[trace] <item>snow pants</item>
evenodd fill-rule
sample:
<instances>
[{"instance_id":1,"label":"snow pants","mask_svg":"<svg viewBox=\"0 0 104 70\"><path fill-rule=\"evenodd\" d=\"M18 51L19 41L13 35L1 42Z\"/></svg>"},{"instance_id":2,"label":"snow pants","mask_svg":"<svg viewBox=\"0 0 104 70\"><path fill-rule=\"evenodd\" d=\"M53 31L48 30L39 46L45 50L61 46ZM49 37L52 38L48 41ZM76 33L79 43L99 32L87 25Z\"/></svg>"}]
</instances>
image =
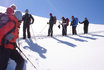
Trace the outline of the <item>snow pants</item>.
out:
<instances>
[{"instance_id":1,"label":"snow pants","mask_svg":"<svg viewBox=\"0 0 104 70\"><path fill-rule=\"evenodd\" d=\"M88 32L88 26L84 26L84 34L87 34Z\"/></svg>"},{"instance_id":2,"label":"snow pants","mask_svg":"<svg viewBox=\"0 0 104 70\"><path fill-rule=\"evenodd\" d=\"M6 70L8 64L9 58L13 59L16 63L16 67L15 70L23 70L24 64L24 60L17 50L12 50L5 48L2 49L0 46L0 70Z\"/></svg>"},{"instance_id":3,"label":"snow pants","mask_svg":"<svg viewBox=\"0 0 104 70\"><path fill-rule=\"evenodd\" d=\"M73 35L77 35L76 27L78 26L73 26L72 29L72 33Z\"/></svg>"},{"instance_id":4,"label":"snow pants","mask_svg":"<svg viewBox=\"0 0 104 70\"><path fill-rule=\"evenodd\" d=\"M28 38L31 38L30 31L30 25L23 25L23 38L26 38L26 32L27 30Z\"/></svg>"},{"instance_id":5,"label":"snow pants","mask_svg":"<svg viewBox=\"0 0 104 70\"><path fill-rule=\"evenodd\" d=\"M67 35L67 25L62 25L62 35L65 36Z\"/></svg>"},{"instance_id":6,"label":"snow pants","mask_svg":"<svg viewBox=\"0 0 104 70\"><path fill-rule=\"evenodd\" d=\"M49 25L48 34L49 37L50 35L53 36L53 25Z\"/></svg>"}]
</instances>

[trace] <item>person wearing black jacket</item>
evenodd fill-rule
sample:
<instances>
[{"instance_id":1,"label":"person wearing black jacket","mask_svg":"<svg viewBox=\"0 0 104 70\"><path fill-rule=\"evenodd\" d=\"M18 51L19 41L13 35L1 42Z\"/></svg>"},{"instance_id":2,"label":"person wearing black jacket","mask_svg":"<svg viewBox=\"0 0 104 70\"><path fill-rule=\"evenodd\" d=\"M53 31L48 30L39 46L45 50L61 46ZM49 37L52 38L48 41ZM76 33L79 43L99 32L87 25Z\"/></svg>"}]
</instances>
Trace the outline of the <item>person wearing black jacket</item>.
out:
<instances>
[{"instance_id":1,"label":"person wearing black jacket","mask_svg":"<svg viewBox=\"0 0 104 70\"><path fill-rule=\"evenodd\" d=\"M48 36L51 36L49 35L53 36L53 30L54 20L54 16L53 18L52 13L50 13L50 18L49 23Z\"/></svg>"},{"instance_id":2,"label":"person wearing black jacket","mask_svg":"<svg viewBox=\"0 0 104 70\"><path fill-rule=\"evenodd\" d=\"M32 25L34 23L34 19L31 14L28 13L28 9L26 9L25 14L25 16L24 14L22 18L23 22L23 39L27 38L26 37L26 31L27 29L28 38L31 38L30 31L30 27L31 21L32 19Z\"/></svg>"},{"instance_id":3,"label":"person wearing black jacket","mask_svg":"<svg viewBox=\"0 0 104 70\"><path fill-rule=\"evenodd\" d=\"M84 24L84 34L88 34L88 30L89 22L87 18L84 18L86 19L82 22L78 22L81 24L85 23Z\"/></svg>"}]
</instances>

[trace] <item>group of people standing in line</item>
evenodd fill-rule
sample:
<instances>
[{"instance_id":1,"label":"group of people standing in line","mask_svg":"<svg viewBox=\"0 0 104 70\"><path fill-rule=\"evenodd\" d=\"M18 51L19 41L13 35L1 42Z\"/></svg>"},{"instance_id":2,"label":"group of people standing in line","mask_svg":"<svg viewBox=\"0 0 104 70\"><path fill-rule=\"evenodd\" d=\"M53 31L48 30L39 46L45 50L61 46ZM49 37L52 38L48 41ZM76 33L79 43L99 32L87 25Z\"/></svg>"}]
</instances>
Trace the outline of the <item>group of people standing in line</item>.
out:
<instances>
[{"instance_id":1,"label":"group of people standing in line","mask_svg":"<svg viewBox=\"0 0 104 70\"><path fill-rule=\"evenodd\" d=\"M28 13L28 9L26 9L25 14L22 18L23 22L24 20L23 27L23 39L27 38L26 37L26 31L27 29L28 38L31 38L30 29L30 24L33 24L34 23L34 19L31 14ZM86 17L85 20L82 22L80 22L77 17L72 16L72 18L71 16L72 20L70 26L72 26L72 35L77 35L77 30L76 30L78 23L80 24L84 24L84 34L87 34L88 33L88 29L89 23L88 19ZM49 22L46 24L49 24L48 35L49 36L51 36L52 38L53 34L53 28L54 24L58 23L57 22L57 20L56 16L53 16L51 12L49 15L50 17ZM62 36L66 36L67 34L67 28L69 25L69 19L64 17L62 17L62 22L63 23L59 22L60 24L58 26L59 29L62 24ZM31 22L31 20L32 20L32 21Z\"/></svg>"},{"instance_id":2,"label":"group of people standing in line","mask_svg":"<svg viewBox=\"0 0 104 70\"><path fill-rule=\"evenodd\" d=\"M85 20L83 22L79 22L78 18L77 18L73 16L71 17L72 19L70 26L72 26L72 35L77 35L77 30L76 30L78 23L83 24L84 24L84 34L87 34L88 33L88 29L89 23L88 19L86 17ZM63 23L59 22L60 24L58 25L59 29L61 24L62 25L62 36L66 36L67 34L67 27L69 24L69 19L64 17L62 17L62 22ZM52 35L50 36L53 36L53 25L56 24L57 18L56 20L56 16L54 17L53 18L52 13L50 13L50 19L48 25L49 23L48 36Z\"/></svg>"},{"instance_id":3,"label":"group of people standing in line","mask_svg":"<svg viewBox=\"0 0 104 70\"><path fill-rule=\"evenodd\" d=\"M16 7L17 6L14 5L10 6L8 9L7 7L6 14L1 14L2 16L0 16L0 20L4 15L4 17L8 17L7 16L9 17L8 21L9 20L5 25L1 25L2 23L2 22L0 22L1 23L0 25L0 31L2 32L0 36L0 70L6 70L8 64L9 58L13 59L16 63L17 64L15 70L23 70L24 64L24 59L16 49L18 47L16 43L16 39L20 36L18 36L19 30L20 25L23 20L23 39L26 39L26 32L27 30L28 38L31 38L30 29L30 24L33 24L34 23L34 19L32 15L28 13L30 12L29 11L27 8L25 11L25 15L21 16L23 15L17 13L16 15L15 13ZM56 24L57 20L55 15L54 17L51 12L50 14L50 18L49 23L46 24L49 24L48 35L49 36L53 36L53 25ZM67 18L62 17L62 23L58 22L61 24L58 26L60 29L60 25L62 25L62 35L65 36L67 35L67 27L69 24L69 19ZM73 35L77 35L77 33L76 28L78 24L78 18L76 18L73 16L72 15L72 20L70 25L72 26L72 31ZM79 22L79 23L83 24L84 22L84 34L87 34L88 32L88 28L89 22L87 18L84 18L86 19L82 22ZM2 31L3 28L9 28L5 30L5 29L3 30L7 31L7 33ZM10 31L8 30L13 29ZM0 21L3 21L1 19ZM19 19L17 18L20 17Z\"/></svg>"}]
</instances>

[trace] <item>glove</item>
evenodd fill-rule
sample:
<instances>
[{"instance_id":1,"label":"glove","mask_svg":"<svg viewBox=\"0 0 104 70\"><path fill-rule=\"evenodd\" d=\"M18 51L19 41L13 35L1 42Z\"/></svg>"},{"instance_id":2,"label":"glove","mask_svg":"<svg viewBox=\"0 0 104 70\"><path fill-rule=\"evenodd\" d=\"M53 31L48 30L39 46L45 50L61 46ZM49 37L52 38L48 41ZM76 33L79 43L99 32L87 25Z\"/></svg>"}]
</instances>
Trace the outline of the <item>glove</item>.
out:
<instances>
[{"instance_id":1,"label":"glove","mask_svg":"<svg viewBox=\"0 0 104 70\"><path fill-rule=\"evenodd\" d=\"M29 24L34 24L32 23L31 23Z\"/></svg>"},{"instance_id":2,"label":"glove","mask_svg":"<svg viewBox=\"0 0 104 70\"><path fill-rule=\"evenodd\" d=\"M80 24L80 21L79 22Z\"/></svg>"},{"instance_id":3,"label":"glove","mask_svg":"<svg viewBox=\"0 0 104 70\"><path fill-rule=\"evenodd\" d=\"M58 25L59 30L60 29L60 25Z\"/></svg>"},{"instance_id":4,"label":"glove","mask_svg":"<svg viewBox=\"0 0 104 70\"><path fill-rule=\"evenodd\" d=\"M46 23L49 24L49 22Z\"/></svg>"}]
</instances>

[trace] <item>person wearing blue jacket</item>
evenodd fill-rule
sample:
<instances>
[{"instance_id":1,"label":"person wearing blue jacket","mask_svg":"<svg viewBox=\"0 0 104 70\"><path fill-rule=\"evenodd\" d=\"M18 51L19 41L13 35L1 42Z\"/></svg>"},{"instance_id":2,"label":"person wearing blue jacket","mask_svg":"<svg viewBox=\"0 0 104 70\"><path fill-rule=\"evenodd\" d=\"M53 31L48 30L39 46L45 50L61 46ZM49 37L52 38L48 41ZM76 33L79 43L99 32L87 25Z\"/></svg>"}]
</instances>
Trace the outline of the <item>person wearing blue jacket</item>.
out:
<instances>
[{"instance_id":1,"label":"person wearing blue jacket","mask_svg":"<svg viewBox=\"0 0 104 70\"><path fill-rule=\"evenodd\" d=\"M78 23L78 19L73 16L72 17L71 25L72 27L72 33L73 35L77 35L77 31L76 30Z\"/></svg>"}]
</instances>

